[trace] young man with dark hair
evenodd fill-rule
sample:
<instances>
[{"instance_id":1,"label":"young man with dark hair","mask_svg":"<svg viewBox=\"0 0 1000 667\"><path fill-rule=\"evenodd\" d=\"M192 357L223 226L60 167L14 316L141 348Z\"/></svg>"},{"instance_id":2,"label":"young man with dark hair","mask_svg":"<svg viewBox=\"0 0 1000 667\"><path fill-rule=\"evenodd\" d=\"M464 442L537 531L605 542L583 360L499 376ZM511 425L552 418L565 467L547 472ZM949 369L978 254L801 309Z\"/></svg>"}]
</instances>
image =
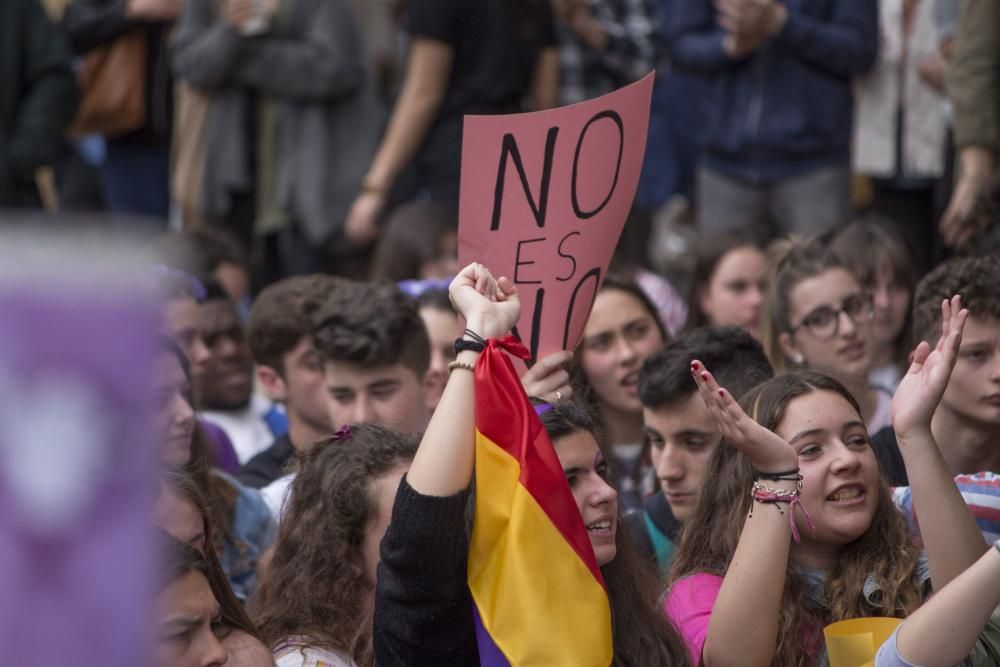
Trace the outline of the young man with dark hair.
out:
<instances>
[{"instance_id":1,"label":"young man with dark hair","mask_svg":"<svg viewBox=\"0 0 1000 667\"><path fill-rule=\"evenodd\" d=\"M229 436L241 464L245 463L258 453L270 447L276 437L283 435L288 430L287 419L283 411L266 397L254 394L253 363L244 328L235 306L218 286L207 285L208 295L200 308L200 332L210 353L201 380L196 386L205 419L220 426Z\"/></svg>"},{"instance_id":2,"label":"young man with dark hair","mask_svg":"<svg viewBox=\"0 0 1000 667\"><path fill-rule=\"evenodd\" d=\"M940 336L941 302L955 293L961 295L963 307L969 311L956 364L942 399L932 418L931 429L951 472L957 475L989 471L1000 472L1000 256L955 259L938 266L921 280L914 295L913 320L915 341L926 340L933 347ZM895 435L888 427L876 434L875 443L884 447L897 448Z\"/></svg>"},{"instance_id":3,"label":"young man with dark hair","mask_svg":"<svg viewBox=\"0 0 1000 667\"><path fill-rule=\"evenodd\" d=\"M629 514L628 519L633 537L650 560L655 560L661 572L665 572L673 553L673 540L679 523L687 518L695 506L711 457L721 438L691 376L691 362L697 358L711 371L718 381L737 398L754 386L772 377L773 370L759 342L739 326L698 329L671 343L647 359L640 371L638 381L638 395L643 407L644 430L661 490L646 501L642 510Z\"/></svg>"},{"instance_id":4,"label":"young man with dark hair","mask_svg":"<svg viewBox=\"0 0 1000 667\"><path fill-rule=\"evenodd\" d=\"M318 325L313 329L312 342L322 364L330 425L334 429L365 422L388 426L405 433L418 433L424 430L443 387L442 377L429 371L431 349L427 330L419 314L416 302L392 284L360 282L343 279L328 296L316 315ZM263 489L262 494L278 518L294 475L286 475Z\"/></svg>"},{"instance_id":5,"label":"young man with dark hair","mask_svg":"<svg viewBox=\"0 0 1000 667\"><path fill-rule=\"evenodd\" d=\"M311 334L317 322L316 313L341 282L337 277L321 274L289 278L273 284L260 293L251 311L249 329L249 343L256 365L257 379L271 399L284 405L288 420L288 432L276 439L270 447L252 458L239 472L238 479L250 487L261 488L280 478L296 452L303 452L316 442L330 436L334 431L328 412L322 364L311 340Z\"/></svg>"},{"instance_id":6,"label":"young man with dark hair","mask_svg":"<svg viewBox=\"0 0 1000 667\"><path fill-rule=\"evenodd\" d=\"M332 294L319 317L321 321L313 336L314 345L323 360L330 416L336 428L351 423L374 422L411 433L423 431L440 394L442 382L428 373L430 362L430 344L427 331L414 300L401 292L395 285L345 281L343 287Z\"/></svg>"}]
</instances>

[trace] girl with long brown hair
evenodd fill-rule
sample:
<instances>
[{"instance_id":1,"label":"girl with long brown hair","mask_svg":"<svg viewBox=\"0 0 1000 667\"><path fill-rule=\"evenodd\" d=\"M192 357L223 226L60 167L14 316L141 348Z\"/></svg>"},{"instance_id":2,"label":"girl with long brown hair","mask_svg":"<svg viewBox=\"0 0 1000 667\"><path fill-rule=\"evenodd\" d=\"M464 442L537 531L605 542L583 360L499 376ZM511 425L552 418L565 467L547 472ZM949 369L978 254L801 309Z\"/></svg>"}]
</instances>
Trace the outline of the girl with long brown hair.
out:
<instances>
[{"instance_id":1,"label":"girl with long brown hair","mask_svg":"<svg viewBox=\"0 0 1000 667\"><path fill-rule=\"evenodd\" d=\"M217 553L234 592L243 600L247 597L255 585L257 560L272 541L274 529L269 510L258 493L241 485L238 481L214 467L211 448L192 407L190 367L183 351L169 339L161 337L153 365L154 404L152 410L155 436L160 445L160 462L163 470L183 473L189 476L207 502L206 514L215 529L212 545Z\"/></svg>"},{"instance_id":2,"label":"girl with long brown hair","mask_svg":"<svg viewBox=\"0 0 1000 667\"><path fill-rule=\"evenodd\" d=\"M623 509L627 511L641 506L643 500L656 491L656 481L642 427L642 405L638 398L638 375L643 362L667 343L670 338L653 303L632 278L620 273L609 273L597 294L583 331L582 340L575 353L576 368L574 382L583 403L590 405L607 438L606 451L610 453L614 481Z\"/></svg>"},{"instance_id":3,"label":"girl with long brown hair","mask_svg":"<svg viewBox=\"0 0 1000 667\"><path fill-rule=\"evenodd\" d=\"M201 490L190 476L177 473L166 473L155 508L155 519L158 526L178 541L193 548L203 555L207 567L204 572L219 608L219 615L214 632L228 653L227 667L262 667L273 665L270 653L260 640L259 633L232 589L214 548L213 524L208 515L207 502Z\"/></svg>"},{"instance_id":4,"label":"girl with long brown hair","mask_svg":"<svg viewBox=\"0 0 1000 667\"><path fill-rule=\"evenodd\" d=\"M374 424L362 424L343 428L338 434L307 452L291 488L272 557L264 570L251 607L262 637L274 653L279 667L311 667L318 665L345 667L372 666L372 606L379 544L387 526L395 491L418 446L415 440Z\"/></svg>"},{"instance_id":5,"label":"girl with long brown hair","mask_svg":"<svg viewBox=\"0 0 1000 667\"><path fill-rule=\"evenodd\" d=\"M727 444L717 449L694 515L686 522L665 606L668 614L679 626L695 662L706 665L769 665L799 667L826 664L821 629L828 623L863 616L905 617L919 607L930 590L942 587L984 553L985 543L941 457L930 431L930 419L953 369L966 314L957 297L942 305L943 332L934 351L922 342L892 401L893 418L920 517L926 560L911 543L905 522L894 506L871 446L858 404L844 386L831 377L806 370L780 376L753 389L737 404L697 360L691 366L702 396Z\"/></svg>"}]
</instances>

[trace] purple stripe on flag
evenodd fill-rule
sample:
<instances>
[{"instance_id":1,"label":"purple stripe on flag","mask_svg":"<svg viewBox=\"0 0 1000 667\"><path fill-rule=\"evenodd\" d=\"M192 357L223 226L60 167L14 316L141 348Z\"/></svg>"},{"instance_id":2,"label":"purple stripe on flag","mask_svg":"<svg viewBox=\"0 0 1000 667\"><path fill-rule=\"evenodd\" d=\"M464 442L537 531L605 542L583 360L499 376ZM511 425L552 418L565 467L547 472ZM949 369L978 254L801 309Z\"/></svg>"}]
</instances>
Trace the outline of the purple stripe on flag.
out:
<instances>
[{"instance_id":1,"label":"purple stripe on flag","mask_svg":"<svg viewBox=\"0 0 1000 667\"><path fill-rule=\"evenodd\" d=\"M474 619L478 649L481 667L510 667L510 664L494 642L482 622L481 617L475 605L473 604Z\"/></svg>"}]
</instances>

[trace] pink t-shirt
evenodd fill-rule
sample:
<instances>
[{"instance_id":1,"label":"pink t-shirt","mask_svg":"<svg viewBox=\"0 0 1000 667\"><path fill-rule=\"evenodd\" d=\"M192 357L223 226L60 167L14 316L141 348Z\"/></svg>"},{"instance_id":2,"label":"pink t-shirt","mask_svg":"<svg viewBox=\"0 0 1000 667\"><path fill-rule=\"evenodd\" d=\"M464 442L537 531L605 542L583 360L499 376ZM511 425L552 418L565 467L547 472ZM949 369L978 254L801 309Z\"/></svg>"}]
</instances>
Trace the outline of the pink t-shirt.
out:
<instances>
[{"instance_id":1,"label":"pink t-shirt","mask_svg":"<svg viewBox=\"0 0 1000 667\"><path fill-rule=\"evenodd\" d=\"M686 644L693 664L701 665L702 651L715 601L721 588L723 577L704 573L698 573L679 580L673 584L664 603L664 613L679 631Z\"/></svg>"}]
</instances>

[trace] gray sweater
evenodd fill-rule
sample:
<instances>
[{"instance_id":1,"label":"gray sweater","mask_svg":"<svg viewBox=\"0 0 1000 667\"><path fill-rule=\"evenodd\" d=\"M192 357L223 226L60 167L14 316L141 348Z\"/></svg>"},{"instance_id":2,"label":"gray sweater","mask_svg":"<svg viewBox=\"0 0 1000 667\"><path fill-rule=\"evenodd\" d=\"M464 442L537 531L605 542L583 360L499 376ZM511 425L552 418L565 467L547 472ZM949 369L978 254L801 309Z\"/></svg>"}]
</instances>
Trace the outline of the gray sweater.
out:
<instances>
[{"instance_id":1,"label":"gray sweater","mask_svg":"<svg viewBox=\"0 0 1000 667\"><path fill-rule=\"evenodd\" d=\"M283 0L280 24L262 36L242 36L219 15L216 0L187 0L179 26L172 60L176 75L210 96L206 135L202 211L209 220L223 218L229 210L234 192L250 192L255 183L250 159L254 138L247 125L252 92L281 101L277 160L278 202L315 246L335 242L340 235L348 209L357 194L377 146L384 123L384 110L378 96L372 61L356 19L351 0Z\"/></svg>"}]
</instances>

